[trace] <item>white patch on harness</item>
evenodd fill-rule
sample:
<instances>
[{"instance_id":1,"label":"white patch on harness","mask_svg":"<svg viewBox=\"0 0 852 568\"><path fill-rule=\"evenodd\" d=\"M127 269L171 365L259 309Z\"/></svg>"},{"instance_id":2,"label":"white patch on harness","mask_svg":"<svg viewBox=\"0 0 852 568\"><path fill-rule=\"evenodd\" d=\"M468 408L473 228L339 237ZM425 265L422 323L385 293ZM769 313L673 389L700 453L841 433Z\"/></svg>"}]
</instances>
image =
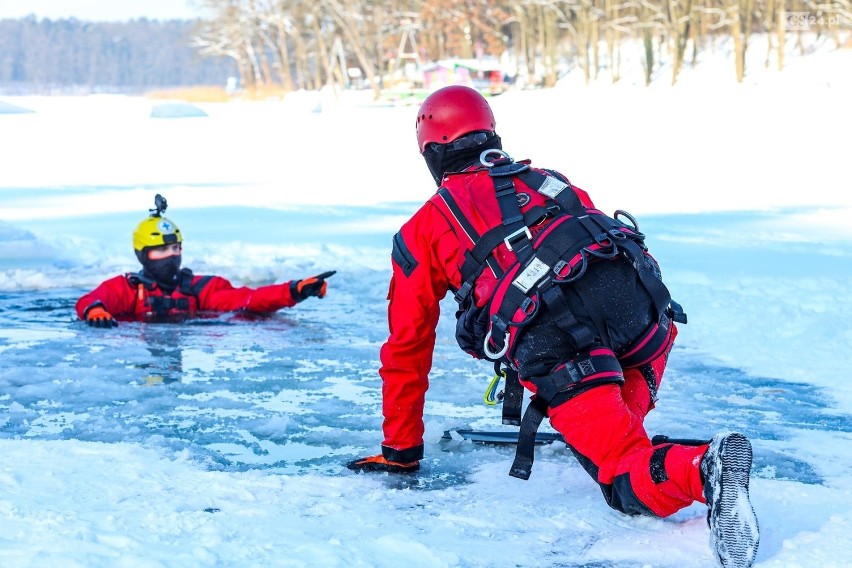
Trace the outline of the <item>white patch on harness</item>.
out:
<instances>
[{"instance_id":1,"label":"white patch on harness","mask_svg":"<svg viewBox=\"0 0 852 568\"><path fill-rule=\"evenodd\" d=\"M569 186L565 183L555 178L556 177L547 176L543 184L537 191L547 197L554 198L562 191Z\"/></svg>"},{"instance_id":2,"label":"white patch on harness","mask_svg":"<svg viewBox=\"0 0 852 568\"><path fill-rule=\"evenodd\" d=\"M529 291L551 268L538 258L535 258L512 283L515 286L525 293Z\"/></svg>"}]
</instances>

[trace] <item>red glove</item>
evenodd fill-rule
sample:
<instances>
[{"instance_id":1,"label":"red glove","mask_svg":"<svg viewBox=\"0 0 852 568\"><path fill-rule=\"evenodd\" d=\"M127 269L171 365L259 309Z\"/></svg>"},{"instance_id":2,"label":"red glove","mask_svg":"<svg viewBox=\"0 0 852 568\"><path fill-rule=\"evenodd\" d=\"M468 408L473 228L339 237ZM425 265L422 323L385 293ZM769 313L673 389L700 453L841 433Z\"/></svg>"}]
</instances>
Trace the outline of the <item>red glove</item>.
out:
<instances>
[{"instance_id":1,"label":"red glove","mask_svg":"<svg viewBox=\"0 0 852 568\"><path fill-rule=\"evenodd\" d=\"M389 461L381 455L375 455L352 461L347 464L348 469L356 471L382 471L394 473L412 473L417 471L420 466L418 460L405 463Z\"/></svg>"},{"instance_id":2,"label":"red glove","mask_svg":"<svg viewBox=\"0 0 852 568\"><path fill-rule=\"evenodd\" d=\"M114 319L112 315L104 309L102 305L96 304L86 310L85 317L88 326L105 328L118 326L118 322Z\"/></svg>"},{"instance_id":3,"label":"red glove","mask_svg":"<svg viewBox=\"0 0 852 568\"><path fill-rule=\"evenodd\" d=\"M322 299L326 294L327 290L327 284L324 280L337 272L335 271L329 271L319 275L310 277L302 280L295 280L290 282L290 293L294 300L300 302L311 296L315 296Z\"/></svg>"}]
</instances>

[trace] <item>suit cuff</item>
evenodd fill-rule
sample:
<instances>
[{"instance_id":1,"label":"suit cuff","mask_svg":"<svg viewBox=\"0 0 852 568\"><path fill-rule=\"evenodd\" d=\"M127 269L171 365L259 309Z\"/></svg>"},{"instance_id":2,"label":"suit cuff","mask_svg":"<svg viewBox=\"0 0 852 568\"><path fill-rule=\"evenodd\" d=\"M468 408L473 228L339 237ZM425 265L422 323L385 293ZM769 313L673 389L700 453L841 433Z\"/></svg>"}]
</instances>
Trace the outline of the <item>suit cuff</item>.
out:
<instances>
[{"instance_id":1,"label":"suit cuff","mask_svg":"<svg viewBox=\"0 0 852 568\"><path fill-rule=\"evenodd\" d=\"M298 291L299 280L292 280L289 284L288 290L292 299L295 303L299 303L306 299L306 297Z\"/></svg>"},{"instance_id":2,"label":"suit cuff","mask_svg":"<svg viewBox=\"0 0 852 568\"><path fill-rule=\"evenodd\" d=\"M104 304L99 300L98 300L87 306L83 312L83 318L81 319L86 319L89 312L92 309L99 306L103 308Z\"/></svg>"},{"instance_id":3,"label":"suit cuff","mask_svg":"<svg viewBox=\"0 0 852 568\"><path fill-rule=\"evenodd\" d=\"M386 460L401 463L408 463L422 459L424 455L424 445L422 444L417 446L401 450L397 450L386 446L382 446L382 455Z\"/></svg>"}]
</instances>

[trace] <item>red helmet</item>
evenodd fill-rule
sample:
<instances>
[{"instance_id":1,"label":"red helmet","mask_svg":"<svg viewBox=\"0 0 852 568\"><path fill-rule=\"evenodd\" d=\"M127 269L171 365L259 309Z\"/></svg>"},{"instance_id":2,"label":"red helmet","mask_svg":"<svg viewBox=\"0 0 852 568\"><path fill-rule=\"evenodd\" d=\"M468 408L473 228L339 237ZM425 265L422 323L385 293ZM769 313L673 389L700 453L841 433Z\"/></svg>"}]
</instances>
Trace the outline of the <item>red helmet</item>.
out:
<instances>
[{"instance_id":1,"label":"red helmet","mask_svg":"<svg viewBox=\"0 0 852 568\"><path fill-rule=\"evenodd\" d=\"M417 139L421 154L429 143L447 144L470 132L479 131L494 132L496 123L493 113L486 99L474 88L458 85L441 88L429 95L421 105L416 122Z\"/></svg>"}]
</instances>

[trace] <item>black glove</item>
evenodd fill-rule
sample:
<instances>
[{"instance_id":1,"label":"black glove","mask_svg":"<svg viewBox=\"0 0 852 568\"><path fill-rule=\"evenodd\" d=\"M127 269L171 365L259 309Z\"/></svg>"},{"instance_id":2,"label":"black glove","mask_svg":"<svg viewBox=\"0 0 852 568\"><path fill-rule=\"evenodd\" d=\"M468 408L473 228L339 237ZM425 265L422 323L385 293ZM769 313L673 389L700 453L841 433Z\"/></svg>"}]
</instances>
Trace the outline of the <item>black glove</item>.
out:
<instances>
[{"instance_id":1,"label":"black glove","mask_svg":"<svg viewBox=\"0 0 852 568\"><path fill-rule=\"evenodd\" d=\"M329 271L321 274L304 279L291 281L290 286L290 292L292 297L296 302L300 302L311 296L322 298L326 295L327 287L325 280L336 273L336 271Z\"/></svg>"},{"instance_id":2,"label":"black glove","mask_svg":"<svg viewBox=\"0 0 852 568\"><path fill-rule=\"evenodd\" d=\"M118 322L114 319L112 315L104 309L103 305L95 304L86 310L85 317L86 322L89 326L105 328L114 327L118 326Z\"/></svg>"},{"instance_id":3,"label":"black glove","mask_svg":"<svg viewBox=\"0 0 852 568\"><path fill-rule=\"evenodd\" d=\"M383 457L383 455L375 455L352 461L346 464L348 469L356 471L381 471L395 473L411 473L416 472L419 468L419 460L405 463L390 461Z\"/></svg>"}]
</instances>

